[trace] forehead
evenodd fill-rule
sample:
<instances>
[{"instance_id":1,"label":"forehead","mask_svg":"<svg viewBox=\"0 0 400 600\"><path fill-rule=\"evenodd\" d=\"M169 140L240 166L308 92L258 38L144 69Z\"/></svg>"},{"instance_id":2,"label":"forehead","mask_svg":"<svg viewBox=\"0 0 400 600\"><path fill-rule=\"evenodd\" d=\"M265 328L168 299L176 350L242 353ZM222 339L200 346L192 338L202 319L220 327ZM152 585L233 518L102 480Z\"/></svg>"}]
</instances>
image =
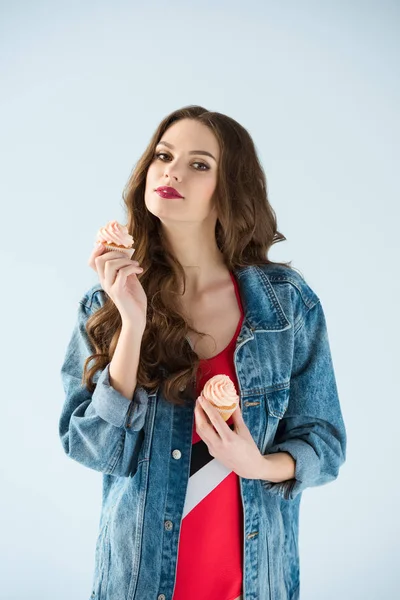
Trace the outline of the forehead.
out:
<instances>
[{"instance_id":1,"label":"forehead","mask_svg":"<svg viewBox=\"0 0 400 600\"><path fill-rule=\"evenodd\" d=\"M219 146L218 141L214 134L209 127L197 121L187 119L183 119L172 124L164 133L161 137L160 142L164 141L173 145L175 149L184 152L189 152L195 150L205 150L209 152L218 160L219 154Z\"/></svg>"}]
</instances>

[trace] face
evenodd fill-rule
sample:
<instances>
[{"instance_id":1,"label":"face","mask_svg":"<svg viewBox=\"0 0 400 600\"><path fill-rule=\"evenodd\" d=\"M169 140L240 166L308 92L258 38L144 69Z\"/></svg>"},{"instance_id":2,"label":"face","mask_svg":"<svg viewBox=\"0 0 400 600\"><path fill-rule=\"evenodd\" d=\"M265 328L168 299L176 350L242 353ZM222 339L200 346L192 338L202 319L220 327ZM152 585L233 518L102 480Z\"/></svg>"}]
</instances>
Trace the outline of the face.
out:
<instances>
[{"instance_id":1,"label":"face","mask_svg":"<svg viewBox=\"0 0 400 600\"><path fill-rule=\"evenodd\" d=\"M183 119L172 124L163 135L155 150L155 155L147 173L145 195L145 203L148 210L163 222L200 222L211 219L216 220L217 216L216 211L211 202L217 181L217 167L219 159L219 145L217 139L209 128L199 122L188 119ZM162 186L174 187L183 198L166 198L159 195L155 190Z\"/></svg>"}]
</instances>

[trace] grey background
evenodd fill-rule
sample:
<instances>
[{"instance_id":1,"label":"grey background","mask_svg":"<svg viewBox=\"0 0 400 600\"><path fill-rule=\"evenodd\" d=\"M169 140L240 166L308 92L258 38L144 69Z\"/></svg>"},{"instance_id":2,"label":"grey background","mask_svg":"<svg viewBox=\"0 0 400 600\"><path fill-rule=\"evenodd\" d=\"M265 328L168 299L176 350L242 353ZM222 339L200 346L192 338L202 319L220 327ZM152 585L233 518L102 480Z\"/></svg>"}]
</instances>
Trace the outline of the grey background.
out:
<instances>
[{"instance_id":1,"label":"grey background","mask_svg":"<svg viewBox=\"0 0 400 600\"><path fill-rule=\"evenodd\" d=\"M178 2L37 2L0 3L1 124L2 288L2 311L1 528L2 599L89 599L101 498L101 475L65 457L58 435L58 420L64 399L59 370L75 319L78 301L98 276L86 265L98 228L111 219L123 220L121 193L130 172L160 120L171 111L189 103L228 114L245 126L253 137L266 172L270 199L287 240L271 248L273 260L292 260L321 299L326 315L337 381L348 434L348 458L336 481L324 487L307 489L302 496L300 530L302 600L371 600L395 597L399 581L398 387L399 211L399 4L395 2L265 2L209 2L198 3Z\"/></svg>"}]
</instances>

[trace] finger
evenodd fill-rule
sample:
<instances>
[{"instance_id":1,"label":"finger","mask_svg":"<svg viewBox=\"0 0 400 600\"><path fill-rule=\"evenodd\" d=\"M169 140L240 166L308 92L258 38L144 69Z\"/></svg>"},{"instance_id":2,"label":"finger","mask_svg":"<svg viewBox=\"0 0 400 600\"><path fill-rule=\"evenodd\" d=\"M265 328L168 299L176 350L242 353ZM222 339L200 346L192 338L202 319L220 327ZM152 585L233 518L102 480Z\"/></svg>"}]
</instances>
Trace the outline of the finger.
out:
<instances>
[{"instance_id":1,"label":"finger","mask_svg":"<svg viewBox=\"0 0 400 600\"><path fill-rule=\"evenodd\" d=\"M95 259L106 251L104 247L105 246L101 244L100 246L96 244L93 249L88 261L89 266L94 270L97 271L95 260Z\"/></svg>"},{"instance_id":2,"label":"finger","mask_svg":"<svg viewBox=\"0 0 400 600\"><path fill-rule=\"evenodd\" d=\"M111 287L115 281L118 270L127 266L131 266L133 265L138 266L138 262L125 257L121 257L121 253L117 251L106 251L103 255L97 256L95 260L96 267L101 283Z\"/></svg>"},{"instance_id":3,"label":"finger","mask_svg":"<svg viewBox=\"0 0 400 600\"><path fill-rule=\"evenodd\" d=\"M235 430L241 429L243 425L245 425L242 414L240 408L239 404L232 414L232 419L234 423L235 426Z\"/></svg>"},{"instance_id":4,"label":"finger","mask_svg":"<svg viewBox=\"0 0 400 600\"><path fill-rule=\"evenodd\" d=\"M199 400L200 404L209 418L212 424L216 430L218 434L223 441L228 441L232 435L232 431L222 417L217 409L211 405L211 404L207 399L200 395Z\"/></svg>"},{"instance_id":5,"label":"finger","mask_svg":"<svg viewBox=\"0 0 400 600\"><path fill-rule=\"evenodd\" d=\"M234 432L244 437L252 437L250 432L243 418L243 415L239 405L232 414L232 418L234 425Z\"/></svg>"},{"instance_id":6,"label":"finger","mask_svg":"<svg viewBox=\"0 0 400 600\"><path fill-rule=\"evenodd\" d=\"M117 251L109 251L105 248L104 244L95 244L95 245L89 258L88 263L90 267L97 271L96 262L97 257L103 257L104 260L117 259L121 259L123 256L123 260L131 260L127 258L126 259L126 255L122 255L122 253ZM138 261L131 261L134 262Z\"/></svg>"},{"instance_id":7,"label":"finger","mask_svg":"<svg viewBox=\"0 0 400 600\"><path fill-rule=\"evenodd\" d=\"M131 275L138 275L142 273L143 272L143 268L136 265L130 265L132 266L127 266L122 268L118 270L115 280L115 284L119 284L122 285L126 282L127 278Z\"/></svg>"},{"instance_id":8,"label":"finger","mask_svg":"<svg viewBox=\"0 0 400 600\"><path fill-rule=\"evenodd\" d=\"M214 441L218 439L218 437L212 426L212 425L207 415L201 406L198 399L196 400L194 413L195 413L196 430L199 436L207 443L211 443L212 436L214 436Z\"/></svg>"},{"instance_id":9,"label":"finger","mask_svg":"<svg viewBox=\"0 0 400 600\"><path fill-rule=\"evenodd\" d=\"M105 274L104 278L106 285L113 286L117 281L125 283L127 277L131 274L139 274L143 272L143 268L135 264L123 265L118 269L115 265L116 261L110 261L111 263L109 266L106 262L105 270Z\"/></svg>"}]
</instances>

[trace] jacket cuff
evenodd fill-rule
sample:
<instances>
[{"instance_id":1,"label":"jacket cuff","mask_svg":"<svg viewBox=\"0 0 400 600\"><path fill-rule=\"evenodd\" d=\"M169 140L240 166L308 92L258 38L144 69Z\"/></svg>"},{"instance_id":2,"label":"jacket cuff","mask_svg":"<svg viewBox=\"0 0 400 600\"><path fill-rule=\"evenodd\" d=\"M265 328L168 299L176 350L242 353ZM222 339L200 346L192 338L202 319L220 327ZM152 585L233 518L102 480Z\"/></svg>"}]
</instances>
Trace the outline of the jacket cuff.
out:
<instances>
[{"instance_id":1,"label":"jacket cuff","mask_svg":"<svg viewBox=\"0 0 400 600\"><path fill-rule=\"evenodd\" d=\"M96 387L92 395L92 404L98 416L116 427L123 428L128 428L129 431L134 430L139 430L143 425L147 407L148 396L143 388L137 388L133 397L138 397L138 403L131 401L110 385L110 378L109 371L110 363L105 367L101 372L96 383Z\"/></svg>"},{"instance_id":2,"label":"jacket cuff","mask_svg":"<svg viewBox=\"0 0 400 600\"><path fill-rule=\"evenodd\" d=\"M295 461L295 476L293 479L276 483L265 480L261 480L262 486L273 494L277 494L286 499L293 499L306 488L313 485L318 479L320 472L320 464L319 459L314 450L307 442L298 439L280 443L269 448L265 456L279 452L286 452L290 454Z\"/></svg>"}]
</instances>

